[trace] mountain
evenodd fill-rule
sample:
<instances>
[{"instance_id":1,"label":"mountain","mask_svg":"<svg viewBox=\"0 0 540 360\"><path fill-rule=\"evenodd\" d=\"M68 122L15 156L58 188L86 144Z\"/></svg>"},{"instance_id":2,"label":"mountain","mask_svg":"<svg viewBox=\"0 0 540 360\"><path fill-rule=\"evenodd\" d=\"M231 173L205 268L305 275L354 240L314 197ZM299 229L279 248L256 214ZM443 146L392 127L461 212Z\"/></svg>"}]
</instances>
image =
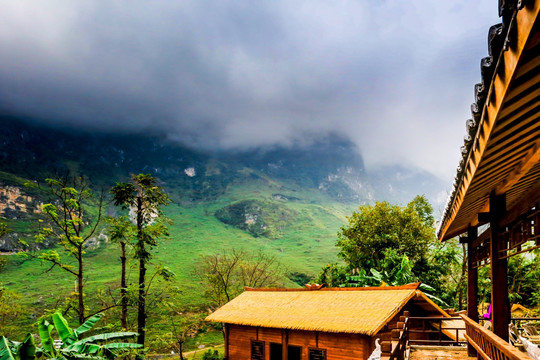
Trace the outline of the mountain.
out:
<instances>
[{"instance_id":1,"label":"mountain","mask_svg":"<svg viewBox=\"0 0 540 360\"><path fill-rule=\"evenodd\" d=\"M240 152L203 152L193 150L179 144L166 141L164 137L139 134L127 134L94 133L72 128L60 129L21 119L4 116L0 118L0 200L0 214L18 231L0 240L0 250L8 251L16 248L17 236L32 233L31 220L37 216L40 202L44 202L36 192L23 186L25 181L40 181L55 174L78 173L87 176L95 189L109 188L117 182L127 180L130 174L149 173L158 178L177 206L185 207L222 205L219 214L239 214L238 209L243 209L248 219L233 219L217 216L224 224L232 224L254 235L252 226L244 226L255 215L261 222L266 213L266 227L274 229L276 207L287 213L287 204L292 202L324 206L328 204L341 204L344 212L351 211L359 205L384 200L405 204L420 192L432 199L436 198L443 187L440 180L425 172L398 166L381 167L367 174L361 155L355 145L345 139L335 136L328 136L308 145L294 145L290 147L269 147ZM21 221L25 222L30 226L21 226ZM249 201L235 206L239 201ZM256 199L259 205L252 206Z\"/></svg>"},{"instance_id":2,"label":"mountain","mask_svg":"<svg viewBox=\"0 0 540 360\"><path fill-rule=\"evenodd\" d=\"M288 276L287 286L296 286L315 276L323 265L337 260L335 243L339 229L346 223L346 218L360 205L383 199L405 203L417 194L418 184L426 184L420 188L434 193L439 185L428 174L405 168L389 167L370 172L365 169L363 158L353 143L337 136L327 136L309 145L259 148L251 151L221 152L201 152L170 142L158 135L92 133L73 128L59 129L5 116L0 118L0 215L12 232L0 239L0 255L17 252L19 238L31 242L40 225L41 205L52 200L37 188L25 186L27 182L41 182L48 177L68 172L86 175L96 192L103 188L107 192L116 182L128 180L130 174L149 173L157 177L174 202L163 210L172 221L169 238L156 247L152 264L164 264L177 274L178 294L174 300L187 307L204 307L203 289L196 273L201 256L211 255L232 249L239 249L251 254L261 251L277 259ZM10 261L1 269L3 286L25 296L21 301L27 310L27 315L19 320L21 333L47 309L56 308L73 290L73 280L60 270L52 269L39 261L9 256ZM119 270L118 249L108 239L106 229L102 227L86 249L87 293L91 304L105 288L117 287ZM55 247L55 241L44 241L40 247ZM109 205L106 213L113 216L118 210ZM131 281L137 277L133 272L130 276Z\"/></svg>"}]
</instances>

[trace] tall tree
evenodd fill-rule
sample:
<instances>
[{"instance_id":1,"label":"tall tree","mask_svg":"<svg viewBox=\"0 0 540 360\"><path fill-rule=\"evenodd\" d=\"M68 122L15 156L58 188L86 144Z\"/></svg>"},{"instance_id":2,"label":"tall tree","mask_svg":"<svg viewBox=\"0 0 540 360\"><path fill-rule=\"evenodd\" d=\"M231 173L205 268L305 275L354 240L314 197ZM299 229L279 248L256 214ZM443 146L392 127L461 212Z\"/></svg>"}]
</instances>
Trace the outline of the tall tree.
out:
<instances>
[{"instance_id":1,"label":"tall tree","mask_svg":"<svg viewBox=\"0 0 540 360\"><path fill-rule=\"evenodd\" d=\"M109 217L105 220L110 224L108 231L112 242L117 243L120 247L121 272L120 285L120 296L121 315L120 317L122 329L125 331L128 327L128 323L127 319L128 315L128 305L129 301L128 297L127 280L127 248L133 232L132 230L132 226L127 217L123 216L118 218Z\"/></svg>"},{"instance_id":2,"label":"tall tree","mask_svg":"<svg viewBox=\"0 0 540 360\"><path fill-rule=\"evenodd\" d=\"M138 295L137 308L137 319L138 343L144 346L145 341L146 323L147 312L146 311L146 277L147 265L152 256L151 249L157 245L160 237L168 235L167 227L162 221L162 214L161 207L169 203L170 199L160 186L157 185L156 179L149 174L140 174L138 175L132 175L132 182L117 183L111 190L113 197L114 204L130 211L135 216L136 234L136 240L134 246L135 252L135 256L139 261Z\"/></svg>"},{"instance_id":3,"label":"tall tree","mask_svg":"<svg viewBox=\"0 0 540 360\"><path fill-rule=\"evenodd\" d=\"M35 237L36 243L42 243L46 238L53 237L57 239L59 244L64 248L66 254L64 258L54 249L42 252L37 257L52 264L50 270L57 267L75 276L77 280L77 305L76 310L80 324L84 323L85 319L84 291L85 281L84 262L85 246L89 239L93 237L101 221L103 206L103 191L99 196L96 203L92 192L87 181L83 177L66 174L65 176L45 179L47 187L42 187L51 197L51 202L43 205L42 209L47 219L46 225L42 227ZM97 209L97 214L90 216L91 208ZM69 259L75 260L76 265L70 264Z\"/></svg>"}]
</instances>

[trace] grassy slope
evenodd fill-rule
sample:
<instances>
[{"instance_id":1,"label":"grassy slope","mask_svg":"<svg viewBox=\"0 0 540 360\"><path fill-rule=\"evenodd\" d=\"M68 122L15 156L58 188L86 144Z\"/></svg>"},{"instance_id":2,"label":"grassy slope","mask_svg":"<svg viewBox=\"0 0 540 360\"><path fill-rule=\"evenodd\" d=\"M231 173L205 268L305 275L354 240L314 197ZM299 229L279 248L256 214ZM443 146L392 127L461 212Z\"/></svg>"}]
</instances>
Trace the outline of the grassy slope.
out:
<instances>
[{"instance_id":1,"label":"grassy slope","mask_svg":"<svg viewBox=\"0 0 540 360\"><path fill-rule=\"evenodd\" d=\"M176 281L180 291L178 297L171 300L184 305L201 306L205 301L202 295L204 290L195 275L196 264L200 256L234 248L254 252L260 249L270 255L275 255L286 270L316 275L321 266L336 259L336 249L334 245L337 230L345 221L345 216L353 210L353 206L331 201L319 192L302 190L290 184L285 184L266 178L255 181L249 181L231 186L224 195L215 201L183 207L176 204L166 207L165 214L175 223L170 228L170 238L161 242L155 251L154 264L161 263L171 268L177 275ZM20 337L43 311L57 306L57 301L74 290L74 277L58 269L47 272L48 267L36 260L21 261L14 259L3 272L1 281L11 289L24 295L22 302L30 309L29 316L22 319ZM277 238L254 237L243 231L222 223L213 216L216 210L233 202L247 198L264 199L289 208L296 214L280 232ZM117 286L120 269L118 252L113 244L106 244L97 249L89 250L87 256L87 292L90 302L94 301L98 290ZM271 200L274 192L300 199L295 201ZM130 276L133 282L136 278L136 272L133 268ZM159 333L159 325L153 330ZM291 281L290 286L295 286Z\"/></svg>"}]
</instances>

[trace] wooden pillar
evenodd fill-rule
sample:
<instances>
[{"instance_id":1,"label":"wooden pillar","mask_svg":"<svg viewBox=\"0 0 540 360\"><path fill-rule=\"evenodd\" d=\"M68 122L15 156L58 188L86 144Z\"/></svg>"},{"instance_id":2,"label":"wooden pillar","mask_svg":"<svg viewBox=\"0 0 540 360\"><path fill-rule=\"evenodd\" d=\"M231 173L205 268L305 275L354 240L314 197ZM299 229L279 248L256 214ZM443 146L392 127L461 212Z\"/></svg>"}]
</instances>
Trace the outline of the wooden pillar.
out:
<instances>
[{"instance_id":1,"label":"wooden pillar","mask_svg":"<svg viewBox=\"0 0 540 360\"><path fill-rule=\"evenodd\" d=\"M229 357L229 333L230 329L229 328L229 324L225 323L224 326L224 343L225 341L224 348L224 360L227 360Z\"/></svg>"},{"instance_id":2,"label":"wooden pillar","mask_svg":"<svg viewBox=\"0 0 540 360\"><path fill-rule=\"evenodd\" d=\"M478 233L477 227L471 227L468 229L467 244L467 316L477 323L479 318L478 309L478 302L477 298L478 290L478 270L473 262L474 254L473 242L477 239ZM467 343L468 352L469 356L476 356L477 352L471 344Z\"/></svg>"},{"instance_id":3,"label":"wooden pillar","mask_svg":"<svg viewBox=\"0 0 540 360\"><path fill-rule=\"evenodd\" d=\"M493 332L502 339L508 342L509 338L508 330L508 326L510 322L510 311L508 294L507 273L507 259L500 259L503 248L501 230L498 225L499 220L502 219L506 211L506 206L505 195L497 196L493 194L490 197L490 222L491 236L490 243L491 277L491 294L492 314Z\"/></svg>"},{"instance_id":4,"label":"wooden pillar","mask_svg":"<svg viewBox=\"0 0 540 360\"><path fill-rule=\"evenodd\" d=\"M286 329L283 334L282 337L283 338L282 343L283 348L282 354L282 358L283 360L287 360L288 358L288 345L289 331Z\"/></svg>"}]
</instances>

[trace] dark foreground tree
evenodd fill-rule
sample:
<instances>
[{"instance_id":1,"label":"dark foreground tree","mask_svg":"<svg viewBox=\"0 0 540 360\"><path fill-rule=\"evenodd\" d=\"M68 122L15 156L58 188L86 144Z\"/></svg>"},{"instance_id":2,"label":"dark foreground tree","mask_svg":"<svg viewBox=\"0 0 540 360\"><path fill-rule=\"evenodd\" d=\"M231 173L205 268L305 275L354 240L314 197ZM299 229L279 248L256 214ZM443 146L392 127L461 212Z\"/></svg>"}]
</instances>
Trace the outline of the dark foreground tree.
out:
<instances>
[{"instance_id":1,"label":"dark foreground tree","mask_svg":"<svg viewBox=\"0 0 540 360\"><path fill-rule=\"evenodd\" d=\"M138 343L144 346L145 341L146 321L147 314L146 309L146 299L147 295L146 278L147 265L152 256L151 249L157 245L160 237L168 235L167 227L163 221L161 207L169 203L170 199L160 186L157 185L156 179L149 174L140 174L138 175L132 175L132 181L128 183L119 183L110 190L113 197L114 204L125 209L129 209L135 218L136 232L136 240L134 244L135 258L139 260L139 269L137 311L137 321Z\"/></svg>"},{"instance_id":2,"label":"dark foreground tree","mask_svg":"<svg viewBox=\"0 0 540 360\"><path fill-rule=\"evenodd\" d=\"M85 247L87 243L95 234L101 220L103 205L103 194L102 192L96 202L87 182L83 177L66 175L62 177L45 179L47 186L42 188L51 196L51 202L43 205L43 212L47 218L46 225L42 226L35 238L36 243L40 243L51 237L58 239L58 244L64 248L66 254L64 258L55 250L47 250L36 256L52 265L49 271L57 266L77 278L77 304L76 309L79 325L86 321L84 299L85 274L84 261ZM90 215L92 207L97 210L97 214ZM72 265L67 259L75 260L76 265Z\"/></svg>"}]
</instances>

